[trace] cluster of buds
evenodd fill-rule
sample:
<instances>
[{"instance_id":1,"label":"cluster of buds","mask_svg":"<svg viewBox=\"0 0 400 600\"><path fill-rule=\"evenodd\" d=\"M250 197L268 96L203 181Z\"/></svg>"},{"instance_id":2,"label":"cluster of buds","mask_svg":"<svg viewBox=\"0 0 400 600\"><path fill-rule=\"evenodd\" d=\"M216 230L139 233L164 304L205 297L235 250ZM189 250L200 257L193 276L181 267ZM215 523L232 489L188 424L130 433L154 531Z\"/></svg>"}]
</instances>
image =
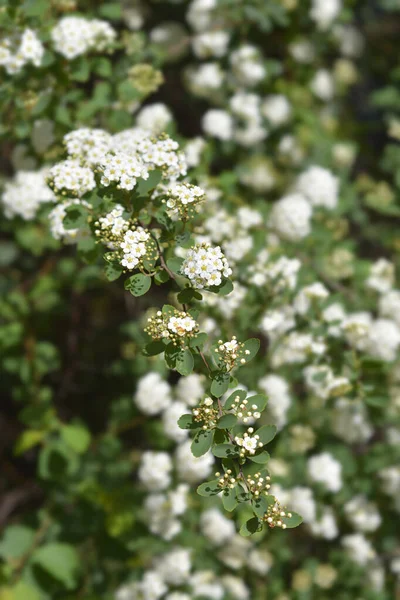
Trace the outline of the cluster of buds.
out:
<instances>
[{"instance_id":1,"label":"cluster of buds","mask_svg":"<svg viewBox=\"0 0 400 600\"><path fill-rule=\"evenodd\" d=\"M241 400L239 395L234 398L234 403L232 407L234 414L246 424L250 419L258 419L261 417L261 413L257 410L258 408L256 404L249 405L249 400L247 399Z\"/></svg>"},{"instance_id":2,"label":"cluster of buds","mask_svg":"<svg viewBox=\"0 0 400 600\"><path fill-rule=\"evenodd\" d=\"M251 353L250 351L244 349L244 344L238 342L234 335L231 340L225 343L221 340L218 340L218 346L215 350L215 353L218 355L219 361L225 365L228 372L232 370L236 366L240 364L245 364L246 360L245 356Z\"/></svg>"},{"instance_id":3,"label":"cluster of buds","mask_svg":"<svg viewBox=\"0 0 400 600\"><path fill-rule=\"evenodd\" d=\"M240 457L243 458L247 455L254 455L259 448L263 447L263 443L259 441L259 435L251 435L254 433L254 429L251 427L249 427L242 437L236 436L235 439L236 444L240 447Z\"/></svg>"},{"instance_id":4,"label":"cluster of buds","mask_svg":"<svg viewBox=\"0 0 400 600\"><path fill-rule=\"evenodd\" d=\"M217 409L213 407L213 401L210 397L206 397L202 404L192 410L193 416L195 422L203 423L202 428L205 430L207 430L215 428L219 413Z\"/></svg>"},{"instance_id":5,"label":"cluster of buds","mask_svg":"<svg viewBox=\"0 0 400 600\"><path fill-rule=\"evenodd\" d=\"M285 517L289 518L293 515L289 512L286 512L281 506L276 497L273 505L269 506L267 511L264 516L264 520L270 528L279 527L286 530L286 524L281 519Z\"/></svg>"},{"instance_id":6,"label":"cluster of buds","mask_svg":"<svg viewBox=\"0 0 400 600\"><path fill-rule=\"evenodd\" d=\"M200 187L183 182L179 182L172 185L167 191L167 199L162 202L166 204L167 210L171 215L178 214L181 219L186 220L192 217L196 214L196 207L205 199L205 192Z\"/></svg>"},{"instance_id":7,"label":"cluster of buds","mask_svg":"<svg viewBox=\"0 0 400 600\"><path fill-rule=\"evenodd\" d=\"M149 318L147 327L145 328L145 332L152 337L153 340L158 341L164 339L171 341L174 345L182 347L185 346L185 341L190 338L195 338L199 332L199 328L197 323L188 313L174 309L173 313L165 313L158 311L155 316Z\"/></svg>"},{"instance_id":8,"label":"cluster of buds","mask_svg":"<svg viewBox=\"0 0 400 600\"><path fill-rule=\"evenodd\" d=\"M96 228L95 233L104 244L112 250L116 251L115 255L112 255L111 260L116 258L125 269L130 270L143 268L145 259L153 264L158 256L156 244L152 238L150 232L138 225L137 221L130 219L128 220L123 217L124 208L118 204L113 210L94 223Z\"/></svg>"},{"instance_id":9,"label":"cluster of buds","mask_svg":"<svg viewBox=\"0 0 400 600\"><path fill-rule=\"evenodd\" d=\"M218 485L221 489L226 490L232 489L236 486L237 480L236 478L232 476L232 471L233 470L229 469L224 473L223 477L220 472L216 472L215 475L219 480Z\"/></svg>"},{"instance_id":10,"label":"cluster of buds","mask_svg":"<svg viewBox=\"0 0 400 600\"><path fill-rule=\"evenodd\" d=\"M258 472L253 475L247 475L246 480L247 487L250 492L253 496L258 497L263 494L269 495L270 483L270 476L262 476L260 472Z\"/></svg>"},{"instance_id":11,"label":"cluster of buds","mask_svg":"<svg viewBox=\"0 0 400 600\"><path fill-rule=\"evenodd\" d=\"M156 69L150 64L141 63L135 65L129 69L128 74L129 80L140 93L146 96L154 92L163 84L164 80L162 72Z\"/></svg>"}]
</instances>

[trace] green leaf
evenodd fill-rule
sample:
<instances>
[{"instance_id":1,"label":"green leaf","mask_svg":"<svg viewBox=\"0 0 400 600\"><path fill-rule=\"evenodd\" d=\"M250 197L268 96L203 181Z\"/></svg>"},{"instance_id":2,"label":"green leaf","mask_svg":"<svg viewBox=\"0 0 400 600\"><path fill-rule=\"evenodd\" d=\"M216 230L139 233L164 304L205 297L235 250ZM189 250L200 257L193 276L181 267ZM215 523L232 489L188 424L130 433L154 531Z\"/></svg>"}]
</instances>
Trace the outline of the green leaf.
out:
<instances>
[{"instance_id":1,"label":"green leaf","mask_svg":"<svg viewBox=\"0 0 400 600\"><path fill-rule=\"evenodd\" d=\"M166 347L164 343L161 341L154 341L150 342L145 346L143 350L143 354L146 356L154 356L159 354L165 351Z\"/></svg>"},{"instance_id":2,"label":"green leaf","mask_svg":"<svg viewBox=\"0 0 400 600\"><path fill-rule=\"evenodd\" d=\"M258 531L260 524L259 520L257 517L253 517L242 525L240 529L240 535L247 537L253 534Z\"/></svg>"},{"instance_id":3,"label":"green leaf","mask_svg":"<svg viewBox=\"0 0 400 600\"><path fill-rule=\"evenodd\" d=\"M61 435L64 440L69 447L77 453L80 454L84 453L89 447L91 440L91 434L86 428L81 425L67 424L69 425L64 425L61 429Z\"/></svg>"},{"instance_id":4,"label":"green leaf","mask_svg":"<svg viewBox=\"0 0 400 600\"><path fill-rule=\"evenodd\" d=\"M298 526L303 522L303 518L299 514L295 512L291 512L292 517L285 517L281 520L286 524L286 528L291 529L289 528L294 528Z\"/></svg>"},{"instance_id":5,"label":"green leaf","mask_svg":"<svg viewBox=\"0 0 400 600\"><path fill-rule=\"evenodd\" d=\"M220 397L228 390L229 386L230 378L230 374L226 372L216 372L212 377L213 379L210 390L211 394L216 397Z\"/></svg>"},{"instance_id":6,"label":"green leaf","mask_svg":"<svg viewBox=\"0 0 400 600\"><path fill-rule=\"evenodd\" d=\"M224 414L217 422L217 428L222 429L226 429L231 428L235 426L237 422L237 418L235 415L231 414Z\"/></svg>"},{"instance_id":7,"label":"green leaf","mask_svg":"<svg viewBox=\"0 0 400 600\"><path fill-rule=\"evenodd\" d=\"M191 451L195 457L199 457L205 454L210 448L212 444L213 438L213 431L209 430L201 430L195 437L191 445Z\"/></svg>"},{"instance_id":8,"label":"green leaf","mask_svg":"<svg viewBox=\"0 0 400 600\"><path fill-rule=\"evenodd\" d=\"M48 573L63 584L68 589L72 589L76 586L80 570L81 560L75 548L71 545L63 543L49 543L37 549L32 556L32 562L44 569Z\"/></svg>"},{"instance_id":9,"label":"green leaf","mask_svg":"<svg viewBox=\"0 0 400 600\"><path fill-rule=\"evenodd\" d=\"M176 360L176 364L175 368L180 374L184 376L188 376L193 371L194 365L194 359L192 354L189 349L185 349L179 353Z\"/></svg>"},{"instance_id":10,"label":"green leaf","mask_svg":"<svg viewBox=\"0 0 400 600\"><path fill-rule=\"evenodd\" d=\"M102 57L97 59L95 65L95 69L96 73L103 77L109 77L112 73L112 65L109 59Z\"/></svg>"},{"instance_id":11,"label":"green leaf","mask_svg":"<svg viewBox=\"0 0 400 600\"><path fill-rule=\"evenodd\" d=\"M263 450L253 455L249 455L248 458L253 462L257 464L263 464L267 463L270 459L270 455L267 451Z\"/></svg>"},{"instance_id":12,"label":"green leaf","mask_svg":"<svg viewBox=\"0 0 400 600\"><path fill-rule=\"evenodd\" d=\"M12 595L10 596L11 600L41 600L42 596L38 589L34 587L23 581L19 581L10 591ZM4 600L7 600L8 596L5 596ZM0 598L3 600L2 595Z\"/></svg>"},{"instance_id":13,"label":"green leaf","mask_svg":"<svg viewBox=\"0 0 400 600\"><path fill-rule=\"evenodd\" d=\"M35 531L22 525L10 525L5 530L2 538L0 542L0 556L6 560L19 558L27 552L31 547L35 538Z\"/></svg>"},{"instance_id":14,"label":"green leaf","mask_svg":"<svg viewBox=\"0 0 400 600\"><path fill-rule=\"evenodd\" d=\"M27 430L23 432L17 441L14 450L15 455L18 456L30 449L38 444L40 444L45 437L48 431L42 430L31 430Z\"/></svg>"},{"instance_id":15,"label":"green leaf","mask_svg":"<svg viewBox=\"0 0 400 600\"><path fill-rule=\"evenodd\" d=\"M244 390L235 390L228 398L225 403L224 405L224 409L227 410L231 409L236 403L235 404L235 399L238 395L241 402L242 401L246 398L247 392Z\"/></svg>"},{"instance_id":16,"label":"green leaf","mask_svg":"<svg viewBox=\"0 0 400 600\"><path fill-rule=\"evenodd\" d=\"M265 425L256 431L256 435L260 436L259 437L259 441L261 441L264 445L268 443L273 440L276 434L277 430L275 426L273 425Z\"/></svg>"},{"instance_id":17,"label":"green leaf","mask_svg":"<svg viewBox=\"0 0 400 600\"><path fill-rule=\"evenodd\" d=\"M99 12L101 16L111 20L117 20L122 18L122 13L121 6L120 2L107 3L99 6Z\"/></svg>"},{"instance_id":18,"label":"green leaf","mask_svg":"<svg viewBox=\"0 0 400 600\"><path fill-rule=\"evenodd\" d=\"M192 338L189 339L189 346L193 348L197 348L202 349L208 338L207 334L203 332L201 332L196 335L196 337Z\"/></svg>"},{"instance_id":19,"label":"green leaf","mask_svg":"<svg viewBox=\"0 0 400 600\"><path fill-rule=\"evenodd\" d=\"M85 82L89 79L90 73L90 68L89 61L85 58L79 58L73 65L70 75L71 79L81 82Z\"/></svg>"},{"instance_id":20,"label":"green leaf","mask_svg":"<svg viewBox=\"0 0 400 600\"><path fill-rule=\"evenodd\" d=\"M219 288L217 293L221 296L225 296L229 294L233 291L233 284L231 280L230 279L226 279Z\"/></svg>"},{"instance_id":21,"label":"green leaf","mask_svg":"<svg viewBox=\"0 0 400 600\"><path fill-rule=\"evenodd\" d=\"M258 394L256 395L250 396L247 398L248 402L247 406L249 407L249 410L254 411L262 412L265 408L267 404L268 400L267 396L266 396L262 394ZM254 404L257 408L255 409L253 408Z\"/></svg>"},{"instance_id":22,"label":"green leaf","mask_svg":"<svg viewBox=\"0 0 400 600\"><path fill-rule=\"evenodd\" d=\"M222 491L221 487L219 487L218 482L219 484L219 480L214 480L200 484L197 489L197 493L201 496L207 497L216 495Z\"/></svg>"},{"instance_id":23,"label":"green leaf","mask_svg":"<svg viewBox=\"0 0 400 600\"><path fill-rule=\"evenodd\" d=\"M147 196L149 192L155 188L160 182L162 178L162 171L157 169L151 171L149 175L148 179L139 179L138 184L136 190L140 196Z\"/></svg>"},{"instance_id":24,"label":"green leaf","mask_svg":"<svg viewBox=\"0 0 400 600\"><path fill-rule=\"evenodd\" d=\"M169 258L166 262L168 268L175 274L180 274L180 270L183 263L183 259L178 257L172 257L174 258Z\"/></svg>"},{"instance_id":25,"label":"green leaf","mask_svg":"<svg viewBox=\"0 0 400 600\"><path fill-rule=\"evenodd\" d=\"M265 496L260 496L258 497L253 499L251 503L253 510L255 514L258 518L262 519L268 508L269 504Z\"/></svg>"},{"instance_id":26,"label":"green leaf","mask_svg":"<svg viewBox=\"0 0 400 600\"><path fill-rule=\"evenodd\" d=\"M107 263L105 266L105 273L107 280L111 282L117 280L123 272L123 267L120 265L111 263Z\"/></svg>"},{"instance_id":27,"label":"green leaf","mask_svg":"<svg viewBox=\"0 0 400 600\"><path fill-rule=\"evenodd\" d=\"M193 421L193 417L192 414L184 414L179 418L178 422L178 426L182 429L187 429L185 430L192 429L197 429L199 428L199 424Z\"/></svg>"},{"instance_id":28,"label":"green leaf","mask_svg":"<svg viewBox=\"0 0 400 600\"><path fill-rule=\"evenodd\" d=\"M177 296L178 301L182 304L186 304L191 302L194 300L201 300L202 298L201 294L194 289L189 287L180 291L178 295Z\"/></svg>"},{"instance_id":29,"label":"green leaf","mask_svg":"<svg viewBox=\"0 0 400 600\"><path fill-rule=\"evenodd\" d=\"M236 496L236 488L230 488L228 489L223 491L221 496L222 502L224 509L230 512L234 510L238 504Z\"/></svg>"},{"instance_id":30,"label":"green leaf","mask_svg":"<svg viewBox=\"0 0 400 600\"><path fill-rule=\"evenodd\" d=\"M63 224L66 229L74 229L83 227L87 225L87 220L88 214L87 209L80 205L74 204L66 208L66 213L63 219Z\"/></svg>"},{"instance_id":31,"label":"green leaf","mask_svg":"<svg viewBox=\"0 0 400 600\"><path fill-rule=\"evenodd\" d=\"M224 444L219 444L214 446L212 450L213 454L217 457L222 458L228 458L237 457L239 454L237 447L232 444L228 443L222 443Z\"/></svg>"},{"instance_id":32,"label":"green leaf","mask_svg":"<svg viewBox=\"0 0 400 600\"><path fill-rule=\"evenodd\" d=\"M244 343L243 349L245 353L245 357L246 363L253 359L256 355L258 353L260 346L260 340L256 338L247 339Z\"/></svg>"},{"instance_id":33,"label":"green leaf","mask_svg":"<svg viewBox=\"0 0 400 600\"><path fill-rule=\"evenodd\" d=\"M138 297L143 295L147 293L151 286L151 277L139 273L132 276L125 281L125 289L129 291L133 296Z\"/></svg>"},{"instance_id":34,"label":"green leaf","mask_svg":"<svg viewBox=\"0 0 400 600\"><path fill-rule=\"evenodd\" d=\"M26 16L31 17L42 17L49 8L49 4L48 0L26 0L21 7Z\"/></svg>"},{"instance_id":35,"label":"green leaf","mask_svg":"<svg viewBox=\"0 0 400 600\"><path fill-rule=\"evenodd\" d=\"M169 274L165 270L161 269L155 274L154 279L157 284L162 284L168 281L170 278Z\"/></svg>"}]
</instances>

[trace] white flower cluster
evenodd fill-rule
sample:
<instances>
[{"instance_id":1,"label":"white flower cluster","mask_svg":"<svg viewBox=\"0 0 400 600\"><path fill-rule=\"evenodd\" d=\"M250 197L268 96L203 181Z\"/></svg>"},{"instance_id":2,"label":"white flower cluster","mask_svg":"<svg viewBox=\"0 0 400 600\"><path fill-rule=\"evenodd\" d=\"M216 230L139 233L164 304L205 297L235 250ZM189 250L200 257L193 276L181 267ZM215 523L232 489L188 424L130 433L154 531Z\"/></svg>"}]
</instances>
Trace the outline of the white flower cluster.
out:
<instances>
[{"instance_id":1,"label":"white flower cluster","mask_svg":"<svg viewBox=\"0 0 400 600\"><path fill-rule=\"evenodd\" d=\"M63 141L66 147L68 154L73 158L87 163L91 165L97 165L112 146L112 135L101 129L80 128L69 133L64 136Z\"/></svg>"},{"instance_id":2,"label":"white flower cluster","mask_svg":"<svg viewBox=\"0 0 400 600\"><path fill-rule=\"evenodd\" d=\"M125 210L123 206L117 203L114 208L108 213L106 215L99 218L98 221L101 231L106 231L113 236L118 237L125 232L126 232L129 227L129 222L123 216ZM115 249L114 243L110 242L109 241L108 246Z\"/></svg>"},{"instance_id":3,"label":"white flower cluster","mask_svg":"<svg viewBox=\"0 0 400 600\"><path fill-rule=\"evenodd\" d=\"M261 57L257 48L249 44L246 44L241 46L230 54L230 61L233 73L240 84L251 87L260 83L266 76L266 70L261 61Z\"/></svg>"},{"instance_id":4,"label":"white flower cluster","mask_svg":"<svg viewBox=\"0 0 400 600\"><path fill-rule=\"evenodd\" d=\"M330 397L338 396L346 393L351 389L351 385L347 377L334 375L330 367L326 365L319 365L317 366L311 365L307 367L303 371L306 387L317 397L325 400Z\"/></svg>"},{"instance_id":5,"label":"white flower cluster","mask_svg":"<svg viewBox=\"0 0 400 600\"><path fill-rule=\"evenodd\" d=\"M139 479L148 491L159 491L169 487L171 481L172 461L170 455L166 452L159 452L147 451L142 454L140 467L138 473Z\"/></svg>"},{"instance_id":6,"label":"white flower cluster","mask_svg":"<svg viewBox=\"0 0 400 600\"><path fill-rule=\"evenodd\" d=\"M4 209L5 216L10 219L16 216L20 216L25 220L32 220L35 216L41 204L55 201L55 197L53 193L46 184L46 178L47 172L44 168L38 171L19 171L11 181L5 183L4 190L1 199Z\"/></svg>"},{"instance_id":7,"label":"white flower cluster","mask_svg":"<svg viewBox=\"0 0 400 600\"><path fill-rule=\"evenodd\" d=\"M295 193L284 197L274 204L269 217L269 225L279 236L288 241L297 242L309 235L311 231L311 226L312 208L305 198L300 194Z\"/></svg>"},{"instance_id":8,"label":"white flower cluster","mask_svg":"<svg viewBox=\"0 0 400 600\"><path fill-rule=\"evenodd\" d=\"M77 160L68 159L52 166L47 177L48 184L56 194L60 194L66 196L68 195L79 198L96 187L96 184L93 172L89 167L81 166Z\"/></svg>"},{"instance_id":9,"label":"white flower cluster","mask_svg":"<svg viewBox=\"0 0 400 600\"><path fill-rule=\"evenodd\" d=\"M331 492L339 492L343 485L342 478L342 466L330 453L325 452L320 454L312 456L307 462L308 473L312 481L323 484L326 489Z\"/></svg>"},{"instance_id":10,"label":"white flower cluster","mask_svg":"<svg viewBox=\"0 0 400 600\"><path fill-rule=\"evenodd\" d=\"M205 196L204 190L198 186L184 182L175 182L168 186L166 192L167 197L166 204L168 211L171 215L177 214L183 217L191 213L191 212L198 204L204 200Z\"/></svg>"},{"instance_id":11,"label":"white flower cluster","mask_svg":"<svg viewBox=\"0 0 400 600\"><path fill-rule=\"evenodd\" d=\"M313 207L320 206L330 209L334 209L337 205L339 188L339 180L327 169L317 166L311 166L304 172L298 178L295 185L296 191L303 195Z\"/></svg>"},{"instance_id":12,"label":"white flower cluster","mask_svg":"<svg viewBox=\"0 0 400 600\"><path fill-rule=\"evenodd\" d=\"M315 356L322 356L326 350L326 345L322 338L317 338L311 334L294 331L288 334L281 342L274 351L272 357L272 363L275 368L285 364L303 363Z\"/></svg>"},{"instance_id":13,"label":"white flower cluster","mask_svg":"<svg viewBox=\"0 0 400 600\"><path fill-rule=\"evenodd\" d=\"M172 114L165 104L161 103L155 103L144 106L138 113L136 117L137 126L156 135L158 135L164 131L173 118Z\"/></svg>"},{"instance_id":14,"label":"white flower cluster","mask_svg":"<svg viewBox=\"0 0 400 600\"><path fill-rule=\"evenodd\" d=\"M93 51L100 52L110 47L116 37L116 33L109 23L105 21L97 19L87 19L83 17L71 16L66 16L61 19L51 31L51 36L54 47L56 51L66 58L70 60Z\"/></svg>"},{"instance_id":15,"label":"white flower cluster","mask_svg":"<svg viewBox=\"0 0 400 600\"><path fill-rule=\"evenodd\" d=\"M20 72L26 64L32 64L37 67L41 65L44 52L44 47L42 43L39 39L35 31L28 28L23 31L22 36L17 36L16 39L10 38L6 38L0 41L0 65L3 66L8 74L13 75Z\"/></svg>"},{"instance_id":16,"label":"white flower cluster","mask_svg":"<svg viewBox=\"0 0 400 600\"><path fill-rule=\"evenodd\" d=\"M134 402L142 413L153 416L158 414L170 406L172 400L170 387L167 382L163 380L159 373L155 372L149 372L149 373L140 378L137 386L137 390L134 397Z\"/></svg>"},{"instance_id":17,"label":"white flower cluster","mask_svg":"<svg viewBox=\"0 0 400 600\"><path fill-rule=\"evenodd\" d=\"M288 382L280 376L275 374L271 374L261 378L258 382L258 386L268 397L267 411L271 418L272 422L276 425L279 430L282 429L287 422L287 413L292 403Z\"/></svg>"},{"instance_id":18,"label":"white flower cluster","mask_svg":"<svg viewBox=\"0 0 400 600\"><path fill-rule=\"evenodd\" d=\"M319 282L316 282L312 284L304 287L299 291L294 300L293 305L295 312L301 315L306 315L309 311L312 306L318 306L320 303L322 301L329 297L329 292L323 284Z\"/></svg>"},{"instance_id":19,"label":"white flower cluster","mask_svg":"<svg viewBox=\"0 0 400 600\"><path fill-rule=\"evenodd\" d=\"M312 0L312 7L310 12L310 16L320 30L326 31L338 15L342 7L341 0Z\"/></svg>"},{"instance_id":20,"label":"white flower cluster","mask_svg":"<svg viewBox=\"0 0 400 600\"><path fill-rule=\"evenodd\" d=\"M124 235L123 240L120 245L123 252L123 257L120 264L129 270L135 269L140 262L141 258L146 255L147 251L146 243L151 239L150 233L146 232L142 227L138 227L134 230L128 230Z\"/></svg>"},{"instance_id":21,"label":"white flower cluster","mask_svg":"<svg viewBox=\"0 0 400 600\"><path fill-rule=\"evenodd\" d=\"M281 256L275 261L271 260L271 256L268 250L264 249L257 255L257 261L249 270L250 277L249 282L258 287L268 285L274 293L281 293L287 290L293 290L297 283L297 279L301 264L298 259L291 259L285 256Z\"/></svg>"},{"instance_id":22,"label":"white flower cluster","mask_svg":"<svg viewBox=\"0 0 400 600\"><path fill-rule=\"evenodd\" d=\"M181 268L181 272L189 279L195 288L200 289L207 287L220 285L222 281L222 277L227 278L233 273L227 261L219 246L213 247L207 244L199 244L189 250Z\"/></svg>"},{"instance_id":23,"label":"white flower cluster","mask_svg":"<svg viewBox=\"0 0 400 600\"><path fill-rule=\"evenodd\" d=\"M129 155L122 152L117 152L113 153L109 153L101 158L98 167L101 173L101 177L100 184L107 187L112 183L116 184L116 188L130 191L136 186L138 177L145 180L149 178L149 172L143 161L134 156Z\"/></svg>"},{"instance_id":24,"label":"white flower cluster","mask_svg":"<svg viewBox=\"0 0 400 600\"><path fill-rule=\"evenodd\" d=\"M171 490L164 494L150 494L146 499L144 505L149 526L150 531L154 534L167 541L171 540L174 537L181 531L181 524L178 518L184 514L187 508L187 497L190 487L186 484L179 484L176 489Z\"/></svg>"},{"instance_id":25,"label":"white flower cluster","mask_svg":"<svg viewBox=\"0 0 400 600\"><path fill-rule=\"evenodd\" d=\"M368 501L367 497L363 495L358 495L353 497L350 501L345 504L344 511L348 519L356 530L363 532L371 532L376 530L381 524L381 517L375 504Z\"/></svg>"}]
</instances>

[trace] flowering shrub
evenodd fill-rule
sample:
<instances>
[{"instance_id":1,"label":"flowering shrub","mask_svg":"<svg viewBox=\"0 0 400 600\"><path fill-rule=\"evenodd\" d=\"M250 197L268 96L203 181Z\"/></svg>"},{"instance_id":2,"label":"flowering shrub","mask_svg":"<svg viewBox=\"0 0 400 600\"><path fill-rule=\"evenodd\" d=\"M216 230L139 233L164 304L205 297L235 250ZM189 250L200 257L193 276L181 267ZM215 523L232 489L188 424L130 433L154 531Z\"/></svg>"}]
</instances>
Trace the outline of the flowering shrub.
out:
<instances>
[{"instance_id":1,"label":"flowering shrub","mask_svg":"<svg viewBox=\"0 0 400 600\"><path fill-rule=\"evenodd\" d=\"M399 414L400 291L396 282L399 242L394 222L400 214L397 198L400 130L395 43L400 11L396 1L328 0L223 0L90 2L86 0L4 0L0 7L0 96L2 101L0 206L2 211L0 331L3 403L0 423L3 452L0 510L0 599L15 600L63 599L168 600L304 600L315 598L390 600L399 588L400 547L393 524L400 509Z\"/></svg>"}]
</instances>

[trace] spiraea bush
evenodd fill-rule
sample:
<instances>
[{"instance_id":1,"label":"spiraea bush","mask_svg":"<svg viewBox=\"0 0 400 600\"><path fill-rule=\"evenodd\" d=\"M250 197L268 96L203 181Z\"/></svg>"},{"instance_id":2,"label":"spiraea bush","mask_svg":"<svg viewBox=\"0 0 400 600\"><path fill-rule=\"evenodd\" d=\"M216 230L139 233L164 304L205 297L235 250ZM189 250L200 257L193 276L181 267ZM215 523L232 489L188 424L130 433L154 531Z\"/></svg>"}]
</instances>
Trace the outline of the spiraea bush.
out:
<instances>
[{"instance_id":1,"label":"spiraea bush","mask_svg":"<svg viewBox=\"0 0 400 600\"><path fill-rule=\"evenodd\" d=\"M396 278L399 266L400 101L397 41L400 24L398 0L107 0L0 0L1 190L0 300L1 396L0 600L392 600L400 590L400 545L396 528L400 507L400 294Z\"/></svg>"}]
</instances>

